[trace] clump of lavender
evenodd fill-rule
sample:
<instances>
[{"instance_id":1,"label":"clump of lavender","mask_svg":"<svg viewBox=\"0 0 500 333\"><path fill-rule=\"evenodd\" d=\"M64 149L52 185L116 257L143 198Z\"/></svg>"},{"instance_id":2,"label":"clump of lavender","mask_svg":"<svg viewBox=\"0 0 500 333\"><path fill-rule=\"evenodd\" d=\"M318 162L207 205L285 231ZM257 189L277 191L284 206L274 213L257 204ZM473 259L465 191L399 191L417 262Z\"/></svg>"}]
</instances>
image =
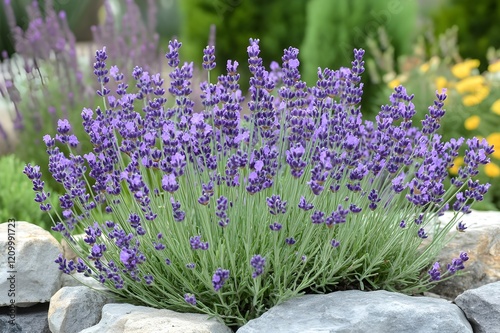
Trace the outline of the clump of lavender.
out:
<instances>
[{"instance_id":1,"label":"clump of lavender","mask_svg":"<svg viewBox=\"0 0 500 333\"><path fill-rule=\"evenodd\" d=\"M248 98L239 89L239 64L230 60L226 65L227 73L218 77L217 83L201 83L203 112L193 113L192 89L193 63L180 64L179 55L182 44L175 40L170 42L167 63L171 67L169 88L165 87L162 78L139 67L133 68L132 77L136 83L127 88L109 89L111 83L120 83L125 74L110 64L105 48L96 52L94 67L102 103L94 109L84 108L82 114L83 124L94 150L76 154L77 141L66 121L60 121L57 136L45 136L51 174L67 191L59 198L63 216L55 216L55 230L61 232L80 256L77 262L56 259L63 272L80 272L93 277L122 297L154 307L207 313L217 316L230 325L241 325L278 303L306 291L334 291L339 284L362 289L382 289L411 293L421 292L463 270L467 255L463 253L444 269L436 260L436 256L449 239L449 232L456 226L461 215L470 213L471 204L482 199L489 186L474 179L480 165L488 163L492 149L485 140L471 139L466 141L464 164L448 189L444 185L447 173L464 142L464 138L443 142L437 131L444 112L445 93L438 93L420 129L411 122L415 112L412 98L402 86L397 87L374 121L363 121L360 110L362 92L361 75L364 71L363 50L355 50L351 68L319 69L317 84L309 88L301 81L297 48L284 50L279 76L263 67L258 40L250 40L248 66L252 75ZM439 229L432 221L450 206L455 212L455 218ZM202 65L208 72L216 66L212 48L205 48ZM43 185L29 164L24 172L36 181L35 192L44 198ZM72 236L83 231L85 238L79 241ZM249 115L241 115L245 103L250 111ZM60 146L67 147L69 154L62 153ZM51 208L41 202L41 209Z\"/></svg>"}]
</instances>

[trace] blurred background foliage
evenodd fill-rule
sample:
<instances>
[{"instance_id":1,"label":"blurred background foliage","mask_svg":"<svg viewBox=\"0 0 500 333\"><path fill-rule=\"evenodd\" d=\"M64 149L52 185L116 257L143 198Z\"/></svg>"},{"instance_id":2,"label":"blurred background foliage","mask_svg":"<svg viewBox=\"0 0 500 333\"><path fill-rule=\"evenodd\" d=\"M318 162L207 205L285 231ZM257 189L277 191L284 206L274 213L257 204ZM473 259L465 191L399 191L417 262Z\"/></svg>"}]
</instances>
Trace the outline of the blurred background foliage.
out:
<instances>
[{"instance_id":1,"label":"blurred background foliage","mask_svg":"<svg viewBox=\"0 0 500 333\"><path fill-rule=\"evenodd\" d=\"M497 0L481 0L477 1L463 0L450 0L441 7L432 13L432 21L435 27L435 32L439 34L443 33L452 26L458 26L459 52L466 58L472 58L480 60L479 69L485 71L487 66L486 55L489 46L500 47L500 2Z\"/></svg>"},{"instance_id":2,"label":"blurred background foliage","mask_svg":"<svg viewBox=\"0 0 500 333\"><path fill-rule=\"evenodd\" d=\"M249 75L246 50L249 43L249 38L260 38L261 53L264 63L267 67L273 61L280 62L284 49L290 46L299 47L304 37L306 22L305 14L307 1L301 0L277 0L273 1L263 0L182 0L180 4L181 16L180 35L183 45L181 58L199 63L203 55L202 50L207 44L215 42L216 50L216 60L219 64L219 74L223 71L228 60L238 60L241 78L242 89L248 88ZM215 25L215 36L210 36L210 26Z\"/></svg>"},{"instance_id":3,"label":"blurred background foliage","mask_svg":"<svg viewBox=\"0 0 500 333\"><path fill-rule=\"evenodd\" d=\"M90 41L92 37L90 26L98 24L98 12L105 0L81 0L77 1L59 0L52 0L53 6L56 12L65 11L69 25L78 41ZM14 44L10 35L4 5L4 0L0 4L0 51L6 50L10 54L14 53ZM24 30L28 27L29 21L27 11L27 7L34 4L32 0L11 0L10 3L16 15L17 24ZM39 8L45 8L45 2L48 0L39 0L38 3Z\"/></svg>"},{"instance_id":4,"label":"blurred background foliage","mask_svg":"<svg viewBox=\"0 0 500 333\"><path fill-rule=\"evenodd\" d=\"M365 58L369 58L373 56L367 48L367 40L375 35L380 27L384 27L388 34L390 43L394 50L392 57L396 58L403 54L408 54L411 50L412 41L415 36L418 11L416 0L401 1L397 0L381 0L377 1L367 0L337 1L323 0L310 0L307 7L307 23L305 29L305 37L301 45L303 75L306 81L310 84L314 83L317 78L317 67L337 68L341 66L348 67L353 58L352 49L361 47L367 51ZM373 110L373 106L369 101L376 88L366 74L363 78L365 83L363 106L368 110Z\"/></svg>"},{"instance_id":5,"label":"blurred background foliage","mask_svg":"<svg viewBox=\"0 0 500 333\"><path fill-rule=\"evenodd\" d=\"M318 67L337 68L350 65L353 48L365 48L366 72L362 78L365 85L362 111L367 118L373 118L382 104L387 103L390 91L401 83L414 95L418 119L422 119L433 100L436 89L447 88L449 96L446 106L448 111L442 125L442 133L446 138L460 136L480 136L499 147L492 164L485 169L483 175L494 185L482 209L500 209L500 67L498 49L500 45L500 3L496 0L354 0L91 0L11 0L10 5L15 14L17 23L24 30L30 23L27 7L38 6L44 15L45 4L52 6L56 12L63 11L78 44L87 50L95 50L95 45L110 41L105 38L93 40L91 26L98 25L101 32L107 30L110 23L127 43L131 41L121 29L124 24L145 26L148 33L154 30L160 38L149 36L147 41L131 44L145 46L133 57L123 54L124 69L126 75L130 70L130 62L149 62L156 69L155 55L149 53L158 52L162 60L170 38L175 37L182 41L181 58L186 61L194 61L195 67L201 68L202 50L207 44L215 44L218 75L223 72L228 59L239 61L241 77L240 82L243 91L247 89L249 76L246 49L249 38L260 38L261 55L267 67L273 61L280 63L283 49L292 46L300 49L301 71L304 80L310 85L314 84ZM57 80L57 68L49 59L39 66L43 76L52 78L43 89L34 82L33 75L22 75L14 80L16 88L24 98L17 104L28 120L33 112L33 101L38 101L38 110L55 110L59 113L68 114L70 119L79 119L82 107L92 105L93 101L79 90L69 91L62 83L76 78ZM43 146L33 144L35 138L40 142L41 135L48 133L54 135L54 119L44 119L42 128L35 130L33 124L25 124L26 131L18 135L18 144L6 150L0 135L0 154L12 152L23 161L46 165L46 156ZM0 1L0 51L6 50L10 56L15 53L13 37L9 32L5 1ZM93 89L92 56L77 47L80 66L85 84ZM11 99L0 96L0 124L5 125L12 108ZM141 19L130 22L121 21L132 3L138 6ZM194 81L202 81L200 69ZM114 45L118 55L123 45ZM68 103L68 94L77 98ZM4 78L0 76L0 92ZM456 167L462 162L458 158Z\"/></svg>"}]
</instances>

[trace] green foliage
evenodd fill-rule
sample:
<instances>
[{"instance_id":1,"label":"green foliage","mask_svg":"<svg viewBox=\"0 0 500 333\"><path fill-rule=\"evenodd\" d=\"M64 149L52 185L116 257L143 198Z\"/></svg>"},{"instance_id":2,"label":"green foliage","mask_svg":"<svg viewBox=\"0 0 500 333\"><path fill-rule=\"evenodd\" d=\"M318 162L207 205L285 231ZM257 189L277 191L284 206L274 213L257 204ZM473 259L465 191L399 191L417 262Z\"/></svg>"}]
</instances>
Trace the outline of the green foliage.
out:
<instances>
[{"instance_id":1,"label":"green foliage","mask_svg":"<svg viewBox=\"0 0 500 333\"><path fill-rule=\"evenodd\" d=\"M239 64L242 89L248 88L249 75L246 48L249 44L249 38L260 38L262 47L262 56L265 66L269 66L271 61L281 62L281 58L284 48L291 46L298 47L303 39L305 22L305 0L277 0L273 1L263 0L244 1L240 0L181 0L180 5L182 17L181 32L183 47L181 58L200 63L203 54L201 50L208 44L211 24L215 24L216 30L215 44L217 67L224 70L227 60L237 60Z\"/></svg>"},{"instance_id":2,"label":"green foliage","mask_svg":"<svg viewBox=\"0 0 500 333\"><path fill-rule=\"evenodd\" d=\"M34 194L32 188L32 184L28 178L22 173L25 165L23 162L13 155L8 155L0 158L0 223L6 222L9 219L14 219L18 221L26 221L37 225L51 232L55 237L60 238L60 234L53 232L50 228L52 224L50 216L40 210L39 206L34 200ZM57 206L57 195L53 193L49 201L54 207ZM47 186L46 191L52 192Z\"/></svg>"},{"instance_id":3,"label":"green foliage","mask_svg":"<svg viewBox=\"0 0 500 333\"><path fill-rule=\"evenodd\" d=\"M307 22L304 40L301 46L302 71L304 80L312 85L317 79L317 67L323 67L334 68L350 66L352 52L353 48L362 48L367 51L366 58L372 57L367 48L367 39L377 33L378 27L384 27L388 34L395 51L394 57L410 52L412 39L415 28L417 11L416 6L416 1L388 0L374 1L370 0L337 1L325 0L310 0L307 7ZM369 84L369 77L365 76L364 104L371 107L373 103L370 98L373 94L374 86Z\"/></svg>"},{"instance_id":4,"label":"green foliage","mask_svg":"<svg viewBox=\"0 0 500 333\"><path fill-rule=\"evenodd\" d=\"M438 35L444 32L449 28L455 25L459 28L458 35L459 49L462 56L466 58L472 58L481 60L481 70L485 70L487 65L486 56L487 49L491 46L500 47L500 22L498 18L500 17L500 3L496 0L471 1L467 0L449 0L447 4L435 11L432 16L436 34Z\"/></svg>"}]
</instances>

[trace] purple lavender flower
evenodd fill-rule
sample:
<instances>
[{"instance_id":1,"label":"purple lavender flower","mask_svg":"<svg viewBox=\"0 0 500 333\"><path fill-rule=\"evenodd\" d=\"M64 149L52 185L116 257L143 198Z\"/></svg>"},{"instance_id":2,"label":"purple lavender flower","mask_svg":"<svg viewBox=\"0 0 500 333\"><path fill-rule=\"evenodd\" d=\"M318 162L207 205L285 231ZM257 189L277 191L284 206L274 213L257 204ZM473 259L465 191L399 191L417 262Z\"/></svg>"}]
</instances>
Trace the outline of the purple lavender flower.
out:
<instances>
[{"instance_id":1,"label":"purple lavender flower","mask_svg":"<svg viewBox=\"0 0 500 333\"><path fill-rule=\"evenodd\" d=\"M371 210L375 210L377 207L377 203L381 201L381 198L379 198L378 193L379 192L375 189L372 189L368 195L368 199L370 202L369 207Z\"/></svg>"},{"instance_id":2,"label":"purple lavender flower","mask_svg":"<svg viewBox=\"0 0 500 333\"><path fill-rule=\"evenodd\" d=\"M68 133L71 129L71 126L68 120L66 119L61 120L61 118L58 122L57 131L58 133L63 135L68 134Z\"/></svg>"},{"instance_id":3,"label":"purple lavender flower","mask_svg":"<svg viewBox=\"0 0 500 333\"><path fill-rule=\"evenodd\" d=\"M151 285L154 281L154 276L152 275L145 275L144 278L144 280L147 285Z\"/></svg>"},{"instance_id":4,"label":"purple lavender flower","mask_svg":"<svg viewBox=\"0 0 500 333\"><path fill-rule=\"evenodd\" d=\"M185 212L181 210L180 209L181 205L179 201L175 201L175 200L172 196L170 199L173 211L173 215L174 219L176 222L180 222L184 221L185 217Z\"/></svg>"},{"instance_id":5,"label":"purple lavender flower","mask_svg":"<svg viewBox=\"0 0 500 333\"><path fill-rule=\"evenodd\" d=\"M192 236L194 237L190 237L190 245L193 250L199 250L197 249L206 250L209 248L209 243L207 242L202 242L201 240L201 236Z\"/></svg>"},{"instance_id":6,"label":"purple lavender flower","mask_svg":"<svg viewBox=\"0 0 500 333\"><path fill-rule=\"evenodd\" d=\"M102 233L100 228L98 224L96 223L93 224L95 225L87 227L85 230L86 236L84 239L85 242L90 245L94 245L99 237L101 237Z\"/></svg>"},{"instance_id":7,"label":"purple lavender flower","mask_svg":"<svg viewBox=\"0 0 500 333\"><path fill-rule=\"evenodd\" d=\"M299 208L304 210L305 211L311 210L313 207L314 209L314 205L307 203L304 196L302 196L298 205Z\"/></svg>"},{"instance_id":8,"label":"purple lavender flower","mask_svg":"<svg viewBox=\"0 0 500 333\"><path fill-rule=\"evenodd\" d=\"M254 271L252 274L252 278L254 278L254 279L263 274L264 270L264 267L266 263L266 259L260 255L255 255L251 258L250 263L250 265L253 267Z\"/></svg>"},{"instance_id":9,"label":"purple lavender flower","mask_svg":"<svg viewBox=\"0 0 500 333\"><path fill-rule=\"evenodd\" d=\"M216 215L219 219L218 224L222 227L226 227L229 223L229 218L227 214L228 205L228 201L226 197L222 196L220 196L217 200L216 205L217 203L216 210Z\"/></svg>"},{"instance_id":10,"label":"purple lavender flower","mask_svg":"<svg viewBox=\"0 0 500 333\"><path fill-rule=\"evenodd\" d=\"M269 228L273 231L280 231L282 229L282 225L280 223L276 222L272 223L274 224L269 225Z\"/></svg>"},{"instance_id":11,"label":"purple lavender flower","mask_svg":"<svg viewBox=\"0 0 500 333\"><path fill-rule=\"evenodd\" d=\"M301 159L304 154L305 150L302 146L303 145L299 145L286 151L286 160L292 170L291 173L293 177L297 178L301 177L304 172L304 168L307 164L306 162Z\"/></svg>"},{"instance_id":12,"label":"purple lavender flower","mask_svg":"<svg viewBox=\"0 0 500 333\"><path fill-rule=\"evenodd\" d=\"M215 50L214 46L207 46L203 51L204 55L203 56L203 67L204 69L209 71L214 69L216 65L215 60Z\"/></svg>"},{"instance_id":13,"label":"purple lavender flower","mask_svg":"<svg viewBox=\"0 0 500 333\"><path fill-rule=\"evenodd\" d=\"M352 213L356 214L361 212L362 210L362 208L357 206L354 204L350 204L349 209L351 212Z\"/></svg>"},{"instance_id":14,"label":"purple lavender flower","mask_svg":"<svg viewBox=\"0 0 500 333\"><path fill-rule=\"evenodd\" d=\"M418 231L418 237L422 238L423 239L427 238L429 236L424 232L426 231L422 228L421 227Z\"/></svg>"},{"instance_id":15,"label":"purple lavender flower","mask_svg":"<svg viewBox=\"0 0 500 333\"><path fill-rule=\"evenodd\" d=\"M296 241L293 237L290 237L285 239L285 243L288 245L293 245L297 242Z\"/></svg>"},{"instance_id":16,"label":"purple lavender flower","mask_svg":"<svg viewBox=\"0 0 500 333\"><path fill-rule=\"evenodd\" d=\"M136 269L137 271L137 266L143 263L146 259L146 257L135 247L133 248L122 248L120 254L120 260L125 267L127 271L131 273L131 274L135 274Z\"/></svg>"},{"instance_id":17,"label":"purple lavender flower","mask_svg":"<svg viewBox=\"0 0 500 333\"><path fill-rule=\"evenodd\" d=\"M271 197L266 198L267 206L268 204L270 214L275 215L280 214L284 214L286 213L286 209L287 201L282 201L280 196L278 195L272 195Z\"/></svg>"},{"instance_id":18,"label":"purple lavender flower","mask_svg":"<svg viewBox=\"0 0 500 333\"><path fill-rule=\"evenodd\" d=\"M424 215L425 214L419 214L419 216L414 220L416 221L414 221L416 225L421 225L423 221Z\"/></svg>"},{"instance_id":19,"label":"purple lavender flower","mask_svg":"<svg viewBox=\"0 0 500 333\"><path fill-rule=\"evenodd\" d=\"M155 242L153 244L156 250L160 251L165 249L166 248L164 244Z\"/></svg>"},{"instance_id":20,"label":"purple lavender flower","mask_svg":"<svg viewBox=\"0 0 500 333\"><path fill-rule=\"evenodd\" d=\"M107 61L106 46L102 49L96 51L95 58L96 62L94 64L94 73L97 77L97 81L101 84L101 90L98 90L97 93L100 96L104 96L109 94L111 91L104 86L109 82L108 71L106 68L106 59Z\"/></svg>"},{"instance_id":21,"label":"purple lavender flower","mask_svg":"<svg viewBox=\"0 0 500 333\"><path fill-rule=\"evenodd\" d=\"M180 62L179 59L179 54L178 52L182 44L175 39L169 42L169 52L165 55L168 60L168 65L173 68L178 66Z\"/></svg>"},{"instance_id":22,"label":"purple lavender flower","mask_svg":"<svg viewBox=\"0 0 500 333\"><path fill-rule=\"evenodd\" d=\"M439 281L441 278L440 266L439 262L435 262L432 267L428 272L428 273L430 276L430 281Z\"/></svg>"},{"instance_id":23,"label":"purple lavender flower","mask_svg":"<svg viewBox=\"0 0 500 333\"><path fill-rule=\"evenodd\" d=\"M330 241L330 245L334 248L336 248L340 246L340 242L335 239L333 239Z\"/></svg>"},{"instance_id":24,"label":"purple lavender flower","mask_svg":"<svg viewBox=\"0 0 500 333\"><path fill-rule=\"evenodd\" d=\"M464 223L461 221L459 221L456 227L456 229L460 232L465 232L465 231L467 228L465 224L466 223Z\"/></svg>"},{"instance_id":25,"label":"purple lavender flower","mask_svg":"<svg viewBox=\"0 0 500 333\"><path fill-rule=\"evenodd\" d=\"M220 290L229 277L229 270L221 269L223 268L218 268L214 274L213 273L212 282L213 287L216 292Z\"/></svg>"},{"instance_id":26,"label":"purple lavender flower","mask_svg":"<svg viewBox=\"0 0 500 333\"><path fill-rule=\"evenodd\" d=\"M325 222L325 217L324 219L325 213L321 211L314 211L312 215L311 214L311 219L313 224L321 224Z\"/></svg>"},{"instance_id":27,"label":"purple lavender flower","mask_svg":"<svg viewBox=\"0 0 500 333\"><path fill-rule=\"evenodd\" d=\"M59 264L59 270L66 274L71 274L72 270L74 270L73 266L71 265L70 267L68 264L67 259L64 258L62 254L59 254L57 258L54 262L58 264Z\"/></svg>"},{"instance_id":28,"label":"purple lavender flower","mask_svg":"<svg viewBox=\"0 0 500 333\"><path fill-rule=\"evenodd\" d=\"M325 223L328 227L332 227L333 225L345 223L346 222L346 218L350 211L346 209L343 209L342 205L338 205L337 210L333 211L330 216L326 218Z\"/></svg>"},{"instance_id":29,"label":"purple lavender flower","mask_svg":"<svg viewBox=\"0 0 500 333\"><path fill-rule=\"evenodd\" d=\"M98 260L102 257L104 253L107 249L105 245L106 244L94 244L91 249L90 254L88 257L89 259L94 260Z\"/></svg>"},{"instance_id":30,"label":"purple lavender flower","mask_svg":"<svg viewBox=\"0 0 500 333\"><path fill-rule=\"evenodd\" d=\"M171 174L167 174L169 175L164 175L162 181L162 189L167 192L172 193L173 193L179 189L179 184L177 183L175 175Z\"/></svg>"},{"instance_id":31,"label":"purple lavender flower","mask_svg":"<svg viewBox=\"0 0 500 333\"><path fill-rule=\"evenodd\" d=\"M460 252L459 258L454 258L451 263L447 264L447 268L448 272L452 275L458 271L465 269L464 262L468 260L469 260L468 254L464 252Z\"/></svg>"},{"instance_id":32,"label":"purple lavender flower","mask_svg":"<svg viewBox=\"0 0 500 333\"><path fill-rule=\"evenodd\" d=\"M184 300L189 304L193 305L193 306L197 304L197 302L195 296L191 294L185 294L184 296Z\"/></svg>"}]
</instances>

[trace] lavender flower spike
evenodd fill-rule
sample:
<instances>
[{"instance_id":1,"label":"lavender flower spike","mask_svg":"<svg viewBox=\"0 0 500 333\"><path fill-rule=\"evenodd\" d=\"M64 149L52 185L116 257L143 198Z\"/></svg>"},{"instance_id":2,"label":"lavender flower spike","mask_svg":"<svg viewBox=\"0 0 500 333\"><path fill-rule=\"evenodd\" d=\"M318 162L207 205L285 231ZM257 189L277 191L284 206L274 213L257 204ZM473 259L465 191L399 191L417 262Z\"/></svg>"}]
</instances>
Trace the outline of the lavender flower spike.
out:
<instances>
[{"instance_id":1,"label":"lavender flower spike","mask_svg":"<svg viewBox=\"0 0 500 333\"><path fill-rule=\"evenodd\" d=\"M185 294L184 297L184 299L188 304L195 305L197 304L196 297L194 295L190 294Z\"/></svg>"},{"instance_id":2,"label":"lavender flower spike","mask_svg":"<svg viewBox=\"0 0 500 333\"><path fill-rule=\"evenodd\" d=\"M229 270L225 270L221 268L218 268L214 274L212 278L212 281L213 287L215 291L219 291L229 277Z\"/></svg>"},{"instance_id":3,"label":"lavender flower spike","mask_svg":"<svg viewBox=\"0 0 500 333\"><path fill-rule=\"evenodd\" d=\"M251 258L250 263L250 265L253 267L254 271L252 274L252 278L254 278L254 279L263 274L265 263L266 265L266 259L260 255L255 255Z\"/></svg>"}]
</instances>

